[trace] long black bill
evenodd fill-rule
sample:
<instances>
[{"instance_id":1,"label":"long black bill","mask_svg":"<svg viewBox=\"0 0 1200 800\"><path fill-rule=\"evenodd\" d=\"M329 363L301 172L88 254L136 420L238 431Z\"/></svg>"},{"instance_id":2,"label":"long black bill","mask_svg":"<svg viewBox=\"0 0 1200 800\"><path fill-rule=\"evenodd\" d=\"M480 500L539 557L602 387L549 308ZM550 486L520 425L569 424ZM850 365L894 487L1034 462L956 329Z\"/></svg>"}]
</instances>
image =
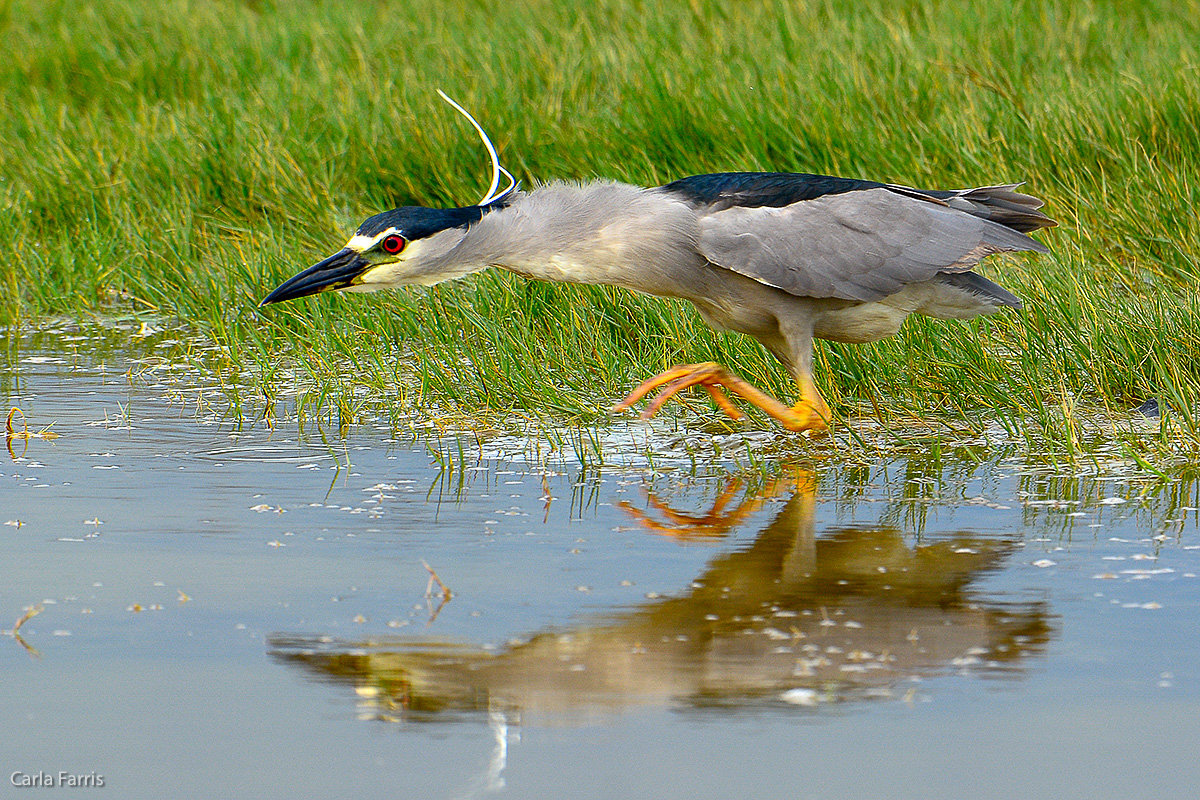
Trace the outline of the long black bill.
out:
<instances>
[{"instance_id":1,"label":"long black bill","mask_svg":"<svg viewBox=\"0 0 1200 800\"><path fill-rule=\"evenodd\" d=\"M289 279L277 287L260 303L260 307L267 305L336 289L349 285L354 278L366 271L371 264L357 252L346 248Z\"/></svg>"}]
</instances>

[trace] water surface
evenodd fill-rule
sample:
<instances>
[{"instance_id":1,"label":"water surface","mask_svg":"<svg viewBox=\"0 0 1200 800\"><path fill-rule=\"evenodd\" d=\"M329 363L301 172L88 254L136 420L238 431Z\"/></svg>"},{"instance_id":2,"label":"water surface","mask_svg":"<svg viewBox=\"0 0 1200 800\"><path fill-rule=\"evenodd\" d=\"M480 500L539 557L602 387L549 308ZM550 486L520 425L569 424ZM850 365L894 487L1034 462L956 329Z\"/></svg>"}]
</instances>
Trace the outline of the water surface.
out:
<instances>
[{"instance_id":1,"label":"water surface","mask_svg":"<svg viewBox=\"0 0 1200 800\"><path fill-rule=\"evenodd\" d=\"M90 345L97 332L64 329L49 337L11 333L0 384L35 436L10 438L0 473L0 617L7 629L30 607L42 609L0 642L6 699L0 705L0 760L7 793L23 797L11 774L99 776L111 796L614 797L1193 797L1200 783L1193 743L1200 738L1200 555L1194 478L1163 479L1117 460L1067 468L1043 465L1019 454L944 451L862 463L815 457L784 464L738 461L737 449L762 437L724 437L695 456L702 437L628 425L598 435L606 464L581 464L554 441L367 422L341 432L235 416L205 373L135 325L104 350ZM443 596L428 568L453 592Z\"/></svg>"}]
</instances>

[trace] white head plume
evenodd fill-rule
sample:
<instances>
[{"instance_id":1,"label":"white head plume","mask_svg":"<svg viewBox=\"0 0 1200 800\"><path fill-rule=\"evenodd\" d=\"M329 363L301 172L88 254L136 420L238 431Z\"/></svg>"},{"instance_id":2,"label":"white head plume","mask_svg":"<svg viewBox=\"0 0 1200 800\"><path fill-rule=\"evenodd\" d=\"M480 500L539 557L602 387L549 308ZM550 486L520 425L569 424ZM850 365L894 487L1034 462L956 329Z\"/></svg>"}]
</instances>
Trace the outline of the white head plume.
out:
<instances>
[{"instance_id":1,"label":"white head plume","mask_svg":"<svg viewBox=\"0 0 1200 800\"><path fill-rule=\"evenodd\" d=\"M515 188L516 182L511 173L500 165L497 152L490 139L482 127L469 112L439 88L437 94L467 119L477 131L492 160L493 173L491 183L487 192L477 205L484 206L506 195ZM502 192L497 192L501 174L508 178L509 184Z\"/></svg>"}]
</instances>

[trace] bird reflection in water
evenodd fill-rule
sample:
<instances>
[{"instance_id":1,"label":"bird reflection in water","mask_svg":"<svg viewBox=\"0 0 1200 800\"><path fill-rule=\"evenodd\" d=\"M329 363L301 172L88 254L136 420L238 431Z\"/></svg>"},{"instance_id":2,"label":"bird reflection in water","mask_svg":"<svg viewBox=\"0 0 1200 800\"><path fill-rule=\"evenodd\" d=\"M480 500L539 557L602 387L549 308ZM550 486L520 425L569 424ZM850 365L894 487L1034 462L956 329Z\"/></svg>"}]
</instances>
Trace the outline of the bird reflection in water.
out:
<instances>
[{"instance_id":1,"label":"bird reflection in water","mask_svg":"<svg viewBox=\"0 0 1200 800\"><path fill-rule=\"evenodd\" d=\"M359 642L279 635L270 639L271 656L330 682L353 686L364 717L414 721L505 716L583 720L637 706L716 708L812 706L873 698L911 699L919 680L952 671L989 675L1021 673L1053 636L1052 617L1043 603L1008 604L982 595L970 586L986 574L1001 568L1015 548L1014 540L963 532L916 543L897 528L858 525L815 528L816 482L811 472L799 471L745 494L736 506L732 481L707 514L689 515L675 509L659 494L648 494L648 512L625 507L647 529L685 539L721 537L770 500L784 503L774 518L748 546L718 555L679 596L649 599L633 609L538 633L499 649L418 639Z\"/></svg>"}]
</instances>

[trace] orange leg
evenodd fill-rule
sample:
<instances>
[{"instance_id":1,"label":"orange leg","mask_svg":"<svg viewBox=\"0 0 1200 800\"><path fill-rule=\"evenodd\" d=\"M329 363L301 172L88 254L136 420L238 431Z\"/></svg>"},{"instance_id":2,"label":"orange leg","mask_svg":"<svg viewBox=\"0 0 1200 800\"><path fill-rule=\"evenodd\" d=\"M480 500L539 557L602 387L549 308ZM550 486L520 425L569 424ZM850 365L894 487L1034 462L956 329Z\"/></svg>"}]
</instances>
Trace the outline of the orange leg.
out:
<instances>
[{"instance_id":1,"label":"orange leg","mask_svg":"<svg viewBox=\"0 0 1200 800\"><path fill-rule=\"evenodd\" d=\"M831 412L808 373L803 373L797 377L800 398L794 407L789 407L713 362L674 367L644 382L613 408L622 412L653 391L662 388L641 416L645 420L657 413L666 402L684 389L698 385L708 391L720 409L736 421L743 416L724 393L722 387L761 409L779 422L783 428L793 431L827 430Z\"/></svg>"}]
</instances>

